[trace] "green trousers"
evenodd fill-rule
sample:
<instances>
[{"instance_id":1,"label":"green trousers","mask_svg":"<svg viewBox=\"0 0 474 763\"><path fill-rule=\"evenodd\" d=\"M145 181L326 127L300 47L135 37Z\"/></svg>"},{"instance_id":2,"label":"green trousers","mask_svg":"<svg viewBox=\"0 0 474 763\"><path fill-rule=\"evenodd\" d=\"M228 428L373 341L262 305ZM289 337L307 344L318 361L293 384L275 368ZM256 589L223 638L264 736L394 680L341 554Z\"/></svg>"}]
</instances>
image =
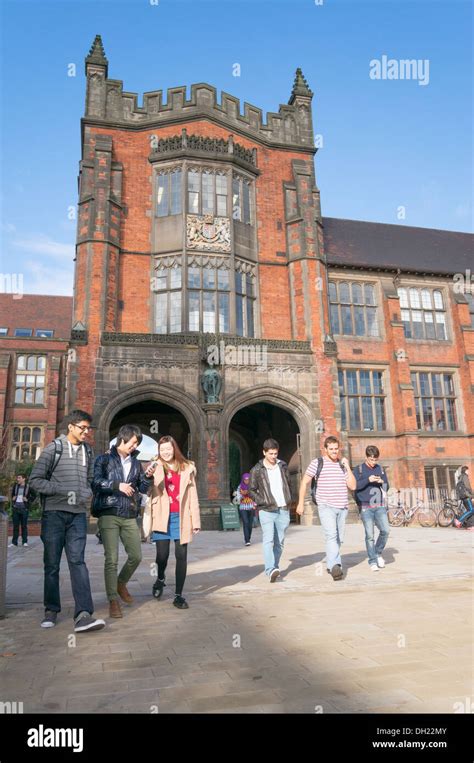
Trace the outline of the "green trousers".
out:
<instances>
[{"instance_id":1,"label":"green trousers","mask_svg":"<svg viewBox=\"0 0 474 763\"><path fill-rule=\"evenodd\" d=\"M105 566L104 571L106 592L109 601L118 598L117 586L118 582L126 584L140 564L142 557L140 533L136 519L127 519L111 515L107 515L98 518L98 524L102 539L105 558ZM118 576L119 539L121 540L128 557Z\"/></svg>"}]
</instances>

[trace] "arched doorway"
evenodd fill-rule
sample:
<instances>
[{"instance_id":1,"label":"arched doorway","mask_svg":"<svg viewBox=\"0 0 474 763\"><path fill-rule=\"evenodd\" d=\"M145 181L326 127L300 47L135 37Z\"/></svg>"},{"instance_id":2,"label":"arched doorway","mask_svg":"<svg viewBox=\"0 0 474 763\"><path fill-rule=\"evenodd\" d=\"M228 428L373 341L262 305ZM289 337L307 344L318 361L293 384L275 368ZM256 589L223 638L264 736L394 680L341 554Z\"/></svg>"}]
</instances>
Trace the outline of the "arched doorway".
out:
<instances>
[{"instance_id":1,"label":"arched doorway","mask_svg":"<svg viewBox=\"0 0 474 763\"><path fill-rule=\"evenodd\" d=\"M230 491L234 490L236 486L235 482L237 473L247 472L263 457L262 450L263 442L270 437L277 440L280 446L279 455L289 465L290 481L293 497L296 498L300 480L299 427L294 417L284 408L268 402L256 402L239 409L231 419L229 427L229 467Z\"/></svg>"},{"instance_id":2,"label":"arched doorway","mask_svg":"<svg viewBox=\"0 0 474 763\"><path fill-rule=\"evenodd\" d=\"M144 400L124 407L112 418L109 429L109 439L114 438L122 425L127 424L134 424L140 427L143 434L151 438L156 442L164 435L170 435L175 439L183 453L187 457L191 457L192 451L192 445L189 425L185 416L177 409L167 404L153 400Z\"/></svg>"}]
</instances>

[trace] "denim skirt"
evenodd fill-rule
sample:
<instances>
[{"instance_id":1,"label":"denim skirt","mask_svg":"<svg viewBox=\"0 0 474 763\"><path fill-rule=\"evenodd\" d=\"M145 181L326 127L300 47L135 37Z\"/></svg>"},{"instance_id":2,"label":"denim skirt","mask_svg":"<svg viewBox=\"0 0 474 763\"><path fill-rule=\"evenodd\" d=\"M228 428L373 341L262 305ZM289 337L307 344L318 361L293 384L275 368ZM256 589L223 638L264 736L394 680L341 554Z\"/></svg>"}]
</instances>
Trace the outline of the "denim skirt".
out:
<instances>
[{"instance_id":1,"label":"denim skirt","mask_svg":"<svg viewBox=\"0 0 474 763\"><path fill-rule=\"evenodd\" d=\"M168 525L168 529L166 533L159 532L153 530L151 538L152 542L163 540L180 540L180 531L179 512L171 512L170 515Z\"/></svg>"}]
</instances>

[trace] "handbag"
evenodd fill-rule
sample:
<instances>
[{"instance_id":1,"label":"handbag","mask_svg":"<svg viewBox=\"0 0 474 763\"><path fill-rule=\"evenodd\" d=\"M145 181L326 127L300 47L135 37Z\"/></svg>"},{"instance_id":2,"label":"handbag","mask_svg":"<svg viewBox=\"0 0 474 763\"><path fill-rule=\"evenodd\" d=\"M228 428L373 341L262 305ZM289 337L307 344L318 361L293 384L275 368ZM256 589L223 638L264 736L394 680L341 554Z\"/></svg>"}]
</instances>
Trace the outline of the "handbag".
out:
<instances>
[{"instance_id":1,"label":"handbag","mask_svg":"<svg viewBox=\"0 0 474 763\"><path fill-rule=\"evenodd\" d=\"M142 522L142 527L144 536L148 539L152 531L152 499L149 495L146 500L144 510Z\"/></svg>"}]
</instances>

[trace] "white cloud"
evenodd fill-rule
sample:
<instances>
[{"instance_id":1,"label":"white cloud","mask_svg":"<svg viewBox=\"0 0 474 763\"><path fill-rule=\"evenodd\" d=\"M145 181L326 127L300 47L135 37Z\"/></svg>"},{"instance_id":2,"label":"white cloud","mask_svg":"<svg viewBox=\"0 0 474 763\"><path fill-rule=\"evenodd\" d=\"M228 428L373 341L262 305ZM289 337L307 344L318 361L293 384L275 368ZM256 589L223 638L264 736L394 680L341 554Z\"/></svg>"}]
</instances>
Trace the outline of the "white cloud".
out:
<instances>
[{"instance_id":1,"label":"white cloud","mask_svg":"<svg viewBox=\"0 0 474 763\"><path fill-rule=\"evenodd\" d=\"M32 254L38 254L61 258L70 257L71 261L74 258L75 248L74 244L69 244L58 242L43 234L37 234L15 239L11 242L14 246Z\"/></svg>"},{"instance_id":2,"label":"white cloud","mask_svg":"<svg viewBox=\"0 0 474 763\"><path fill-rule=\"evenodd\" d=\"M10 223L3 223L2 222L1 227L2 232L8 233L12 233L16 232L16 226Z\"/></svg>"},{"instance_id":3,"label":"white cloud","mask_svg":"<svg viewBox=\"0 0 474 763\"><path fill-rule=\"evenodd\" d=\"M72 296L73 292L73 287L74 271L72 261L69 267L46 266L33 260L29 260L25 262L24 273L24 291L28 294L40 294Z\"/></svg>"}]
</instances>

